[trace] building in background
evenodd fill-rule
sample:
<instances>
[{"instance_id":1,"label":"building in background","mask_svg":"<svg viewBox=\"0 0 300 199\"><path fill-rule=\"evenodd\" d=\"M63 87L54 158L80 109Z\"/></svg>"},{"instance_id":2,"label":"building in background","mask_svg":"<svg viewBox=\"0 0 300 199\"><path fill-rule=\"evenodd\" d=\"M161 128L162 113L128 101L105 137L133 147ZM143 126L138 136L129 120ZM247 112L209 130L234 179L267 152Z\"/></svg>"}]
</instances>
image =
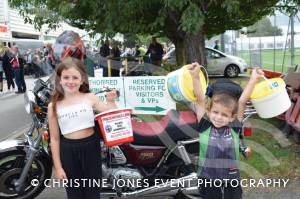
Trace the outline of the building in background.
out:
<instances>
[{"instance_id":1,"label":"building in background","mask_svg":"<svg viewBox=\"0 0 300 199\"><path fill-rule=\"evenodd\" d=\"M41 31L35 29L33 25L28 23L25 23L23 17L20 15L18 10L10 8L9 3L8 5L8 0L0 0L0 41L3 42L12 41L15 39L32 39L45 41L52 42L56 39L57 36L65 30L73 30L77 32L81 36L85 43L89 43L91 40L87 32L83 30L73 27L65 23L61 23L59 28L55 30L50 31L47 33L45 33L47 29L44 25Z\"/></svg>"}]
</instances>

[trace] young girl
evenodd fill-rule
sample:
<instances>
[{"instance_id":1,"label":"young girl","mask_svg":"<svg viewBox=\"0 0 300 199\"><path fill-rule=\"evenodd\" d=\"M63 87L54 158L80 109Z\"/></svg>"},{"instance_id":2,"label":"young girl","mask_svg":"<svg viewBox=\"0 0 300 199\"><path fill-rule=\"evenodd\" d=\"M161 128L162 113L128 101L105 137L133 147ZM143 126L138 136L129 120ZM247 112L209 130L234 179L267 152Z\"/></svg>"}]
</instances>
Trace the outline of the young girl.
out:
<instances>
[{"instance_id":1,"label":"young girl","mask_svg":"<svg viewBox=\"0 0 300 199\"><path fill-rule=\"evenodd\" d=\"M79 60L71 57L63 60L58 66L56 70L55 87L51 102L48 107L48 116L51 139L51 149L54 166L57 177L62 180L67 179L69 184L66 188L68 199L99 199L99 187L89 187L89 183L85 179L92 179L100 181L101 177L101 153L99 141L99 136L93 131L94 123L94 117L93 108L101 112L116 108L114 100L117 96L114 90L107 94L107 103L100 102L97 96L89 92L88 78L84 64Z\"/></svg>"}]
</instances>

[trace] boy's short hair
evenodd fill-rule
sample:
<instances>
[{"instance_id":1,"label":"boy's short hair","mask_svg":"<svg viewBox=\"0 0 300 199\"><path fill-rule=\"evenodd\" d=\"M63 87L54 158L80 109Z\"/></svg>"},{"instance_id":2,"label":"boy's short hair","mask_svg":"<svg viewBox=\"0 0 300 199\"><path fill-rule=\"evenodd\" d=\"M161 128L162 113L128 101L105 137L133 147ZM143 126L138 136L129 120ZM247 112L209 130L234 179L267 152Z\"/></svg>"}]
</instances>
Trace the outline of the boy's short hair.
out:
<instances>
[{"instance_id":1,"label":"boy's short hair","mask_svg":"<svg viewBox=\"0 0 300 199\"><path fill-rule=\"evenodd\" d=\"M231 108L232 108L232 114L236 114L238 109L238 100L234 95L227 91L219 91L215 93L214 93L211 99L209 106L209 110L211 109L213 104L216 103L218 103L226 107Z\"/></svg>"}]
</instances>

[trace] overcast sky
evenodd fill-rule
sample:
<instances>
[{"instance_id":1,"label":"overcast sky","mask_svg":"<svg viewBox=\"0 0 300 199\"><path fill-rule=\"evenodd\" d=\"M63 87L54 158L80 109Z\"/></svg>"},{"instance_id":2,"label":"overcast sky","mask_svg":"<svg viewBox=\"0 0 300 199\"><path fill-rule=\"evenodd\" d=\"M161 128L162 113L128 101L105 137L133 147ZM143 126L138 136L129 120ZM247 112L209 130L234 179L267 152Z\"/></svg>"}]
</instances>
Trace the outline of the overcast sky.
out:
<instances>
[{"instance_id":1,"label":"overcast sky","mask_svg":"<svg viewBox=\"0 0 300 199\"><path fill-rule=\"evenodd\" d=\"M283 29L283 34L287 34L286 33L288 29L289 19L289 17L279 12L276 12L276 25L282 29ZM300 23L299 21L300 17L300 13L297 14L298 18L296 17L295 16L294 22L295 32L299 32L300 34ZM270 18L272 24L274 25L274 16L270 16L269 18Z\"/></svg>"}]
</instances>

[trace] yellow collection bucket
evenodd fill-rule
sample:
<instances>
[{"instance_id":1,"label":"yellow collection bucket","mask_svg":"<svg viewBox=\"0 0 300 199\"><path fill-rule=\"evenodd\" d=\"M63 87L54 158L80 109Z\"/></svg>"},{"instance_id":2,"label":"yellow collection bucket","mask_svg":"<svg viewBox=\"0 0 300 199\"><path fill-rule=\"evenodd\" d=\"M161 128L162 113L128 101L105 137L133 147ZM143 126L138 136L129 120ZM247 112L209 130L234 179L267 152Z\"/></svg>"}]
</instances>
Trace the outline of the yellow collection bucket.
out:
<instances>
[{"instance_id":1,"label":"yellow collection bucket","mask_svg":"<svg viewBox=\"0 0 300 199\"><path fill-rule=\"evenodd\" d=\"M285 88L285 82L280 78L273 78L261 82L256 85L251 95L251 101L257 112L260 117L265 118L271 118L279 115L287 111L291 104L288 94Z\"/></svg>"},{"instance_id":2,"label":"yellow collection bucket","mask_svg":"<svg viewBox=\"0 0 300 199\"><path fill-rule=\"evenodd\" d=\"M182 103L191 102L196 101L196 96L194 95L193 88L193 84L191 75L188 69L187 69L189 65L186 65L181 68L168 74L167 77L167 85L168 91L172 99L177 102ZM208 83L208 76L207 71L203 68L200 69L199 76L203 93L205 94L206 92L207 87Z\"/></svg>"}]
</instances>

